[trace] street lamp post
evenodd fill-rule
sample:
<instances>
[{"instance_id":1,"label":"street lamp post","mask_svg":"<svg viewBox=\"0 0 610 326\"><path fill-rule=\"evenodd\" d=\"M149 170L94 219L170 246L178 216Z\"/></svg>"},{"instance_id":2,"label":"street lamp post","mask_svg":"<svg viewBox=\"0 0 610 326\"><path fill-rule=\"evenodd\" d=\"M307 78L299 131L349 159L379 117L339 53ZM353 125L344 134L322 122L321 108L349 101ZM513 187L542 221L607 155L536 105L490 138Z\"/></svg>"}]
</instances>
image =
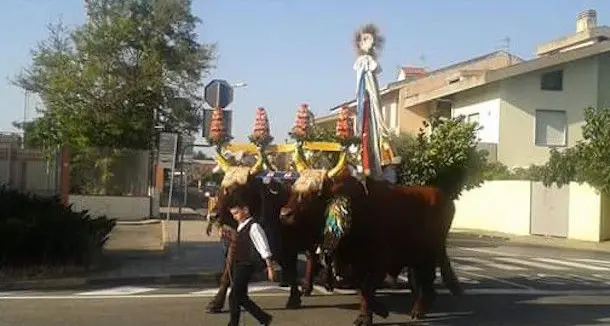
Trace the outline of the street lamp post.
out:
<instances>
[{"instance_id":1,"label":"street lamp post","mask_svg":"<svg viewBox=\"0 0 610 326\"><path fill-rule=\"evenodd\" d=\"M246 87L249 85L245 82L235 82L237 83L232 83L231 86L233 88L241 88Z\"/></svg>"}]
</instances>

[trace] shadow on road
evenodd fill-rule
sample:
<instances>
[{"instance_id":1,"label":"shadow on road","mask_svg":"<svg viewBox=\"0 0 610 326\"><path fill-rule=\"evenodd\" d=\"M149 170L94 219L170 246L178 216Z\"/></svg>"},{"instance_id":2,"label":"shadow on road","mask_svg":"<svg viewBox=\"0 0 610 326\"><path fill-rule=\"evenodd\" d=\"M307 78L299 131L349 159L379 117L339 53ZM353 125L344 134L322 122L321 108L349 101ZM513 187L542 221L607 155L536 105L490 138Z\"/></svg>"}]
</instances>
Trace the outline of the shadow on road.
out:
<instances>
[{"instance_id":1,"label":"shadow on road","mask_svg":"<svg viewBox=\"0 0 610 326\"><path fill-rule=\"evenodd\" d=\"M375 317L376 325L444 325L462 326L483 325L522 325L541 326L606 325L610 324L610 299L605 303L598 303L600 297L586 297L519 295L478 295L461 297L439 296L432 310L425 319L417 321L410 320L400 323L393 322L387 323L379 317ZM391 314L409 315L412 299L410 295L391 294L379 296L380 302L386 304ZM351 304L329 305L315 305L304 303L302 309L320 309L332 307L341 309L354 310L354 319L359 309L357 296L353 296L355 303ZM283 308L266 310L284 310ZM582 301L578 303L573 301Z\"/></svg>"},{"instance_id":2,"label":"shadow on road","mask_svg":"<svg viewBox=\"0 0 610 326\"><path fill-rule=\"evenodd\" d=\"M431 311L424 320L416 321L409 320L402 323L385 323L380 317L375 317L376 325L446 325L461 326L484 325L528 325L537 326L541 325L556 326L591 325L610 325L610 298L599 295L507 295L489 294L468 295L466 289L466 295L459 297L444 295L438 297ZM387 294L378 296L379 301L386 305L392 314L409 315L412 305L413 297L409 294ZM342 304L329 306L341 309L353 310L355 315L359 309L358 297L354 296L354 304ZM305 302L302 309L317 309L330 307L323 305L310 305ZM504 280L517 282L513 277Z\"/></svg>"}]
</instances>

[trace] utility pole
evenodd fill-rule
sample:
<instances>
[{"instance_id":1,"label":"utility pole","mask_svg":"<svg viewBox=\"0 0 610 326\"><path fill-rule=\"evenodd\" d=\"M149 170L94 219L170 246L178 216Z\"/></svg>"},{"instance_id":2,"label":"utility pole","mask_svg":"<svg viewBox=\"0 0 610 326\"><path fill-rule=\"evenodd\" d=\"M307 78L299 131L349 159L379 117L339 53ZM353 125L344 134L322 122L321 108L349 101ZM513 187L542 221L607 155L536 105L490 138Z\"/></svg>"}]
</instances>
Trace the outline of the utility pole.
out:
<instances>
[{"instance_id":1,"label":"utility pole","mask_svg":"<svg viewBox=\"0 0 610 326\"><path fill-rule=\"evenodd\" d=\"M23 115L23 119L21 128L22 130L22 138L21 145L22 149L25 148L26 127L27 115L27 111L29 104L29 94L28 90L24 90L24 98Z\"/></svg>"}]
</instances>

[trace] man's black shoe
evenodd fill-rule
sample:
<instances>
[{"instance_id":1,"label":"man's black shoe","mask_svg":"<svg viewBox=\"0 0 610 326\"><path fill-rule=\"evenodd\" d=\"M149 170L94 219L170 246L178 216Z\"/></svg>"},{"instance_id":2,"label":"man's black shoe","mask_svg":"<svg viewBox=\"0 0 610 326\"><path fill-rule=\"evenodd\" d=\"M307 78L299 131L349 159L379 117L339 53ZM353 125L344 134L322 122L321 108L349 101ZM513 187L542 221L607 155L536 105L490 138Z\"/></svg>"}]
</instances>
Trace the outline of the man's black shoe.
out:
<instances>
[{"instance_id":1,"label":"man's black shoe","mask_svg":"<svg viewBox=\"0 0 610 326\"><path fill-rule=\"evenodd\" d=\"M269 315L268 319L262 324L260 325L266 326L270 325L273 319L273 316L271 315Z\"/></svg>"}]
</instances>

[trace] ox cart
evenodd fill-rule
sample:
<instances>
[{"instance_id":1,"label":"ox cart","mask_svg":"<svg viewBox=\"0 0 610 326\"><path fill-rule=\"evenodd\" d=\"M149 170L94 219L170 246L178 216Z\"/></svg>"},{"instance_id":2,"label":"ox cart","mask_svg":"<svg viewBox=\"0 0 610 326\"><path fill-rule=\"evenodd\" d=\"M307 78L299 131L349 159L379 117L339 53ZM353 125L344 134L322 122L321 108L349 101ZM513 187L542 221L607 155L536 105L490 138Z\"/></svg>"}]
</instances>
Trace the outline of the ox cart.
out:
<instances>
[{"instance_id":1,"label":"ox cart","mask_svg":"<svg viewBox=\"0 0 610 326\"><path fill-rule=\"evenodd\" d=\"M231 239L234 235L235 222L227 214L228 199L238 192L248 198L250 207L255 217L272 220L260 221L270 234L276 235L277 246L274 254L281 265L283 278L291 286L286 308L297 308L301 306L301 294L311 294L312 281L320 252L324 255L327 266L350 267L353 281L361 298L360 313L354 325L372 325L373 313L386 318L389 312L375 297L375 292L387 274L396 276L406 267L408 271L411 289L415 299L411 314L413 318L421 318L428 312L435 297L433 285L438 266L445 284L456 296L462 293L446 252L446 240L455 212L454 202L438 188L415 186L393 186L384 179L384 167L396 163L397 158L389 145L389 131L383 124L376 77L378 67L375 57L377 29L369 24L357 33L356 44L359 56L354 67L358 75L356 106L355 112L347 107L342 107L337 121L335 142L320 142L311 140L312 115L306 104L299 108L296 121L291 133L294 143L274 144L265 109L258 107L250 143L233 143L224 128L222 109L216 108L212 117L209 140L216 146L216 162L224 174L215 207L210 214L211 220L226 227L225 237ZM222 308L230 282L229 273L232 256L229 248L219 291L208 307L209 312L217 312ZM296 265L299 252L308 252L308 260L302 292L297 283ZM335 163L324 167L316 166L315 153L334 153ZM229 157L230 153L241 153L242 160Z\"/></svg>"}]
</instances>

